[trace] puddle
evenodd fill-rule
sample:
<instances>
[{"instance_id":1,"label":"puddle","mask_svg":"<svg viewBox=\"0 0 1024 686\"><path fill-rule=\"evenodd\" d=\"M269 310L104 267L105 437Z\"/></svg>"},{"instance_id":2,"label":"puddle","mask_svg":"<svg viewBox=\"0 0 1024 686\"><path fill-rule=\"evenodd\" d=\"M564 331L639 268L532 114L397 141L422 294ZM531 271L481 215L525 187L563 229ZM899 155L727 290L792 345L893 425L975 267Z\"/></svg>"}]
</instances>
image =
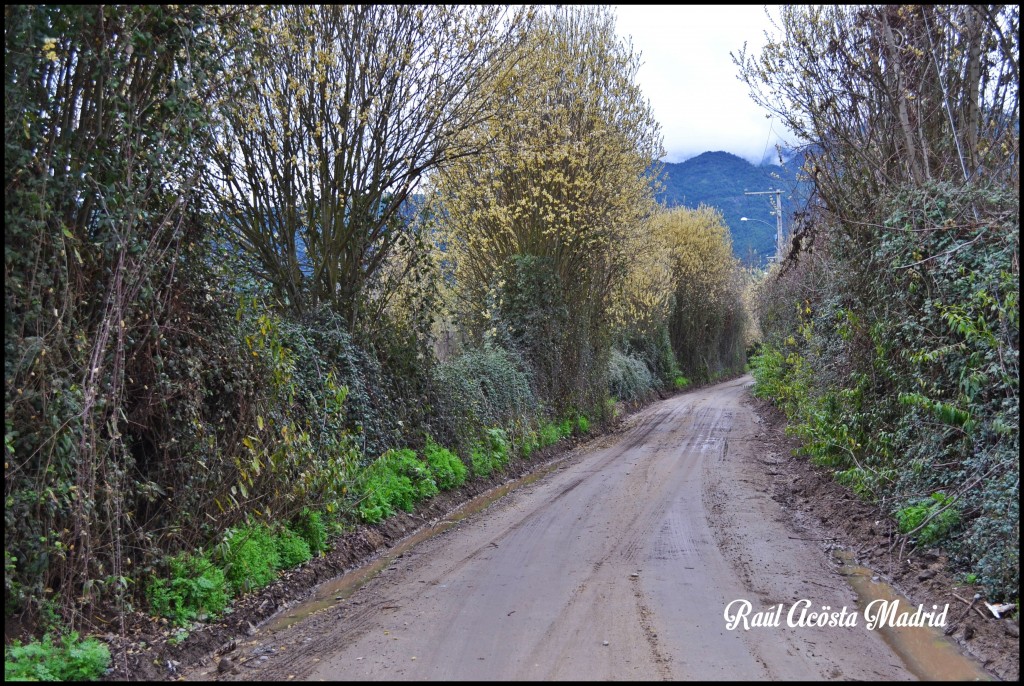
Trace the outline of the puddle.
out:
<instances>
[{"instance_id":1,"label":"puddle","mask_svg":"<svg viewBox=\"0 0 1024 686\"><path fill-rule=\"evenodd\" d=\"M562 467L563 460L557 460L522 477L492 489L466 502L438 523L424 528L406 537L380 557L374 559L362 566L317 586L309 598L268 621L258 632L262 635L272 634L289 627L319 611L335 605L349 597L407 551L421 542L446 531L468 517L482 510L514 489L527 485Z\"/></svg>"},{"instance_id":2,"label":"puddle","mask_svg":"<svg viewBox=\"0 0 1024 686\"><path fill-rule=\"evenodd\" d=\"M888 645L903 661L909 670L923 681L991 681L995 680L977 662L961 653L958 647L944 635L942 627L920 626L883 626L876 629ZM914 611L919 607L897 592L887 583L872 581L873 573L870 569L856 565L851 552L836 550L834 554L843 566L842 572L858 596L857 605L862 617L868 604L877 600L891 602L899 600L899 612ZM963 613L963 608L951 605L946 618L947 626ZM930 611L931 607L925 606L924 611Z\"/></svg>"}]
</instances>

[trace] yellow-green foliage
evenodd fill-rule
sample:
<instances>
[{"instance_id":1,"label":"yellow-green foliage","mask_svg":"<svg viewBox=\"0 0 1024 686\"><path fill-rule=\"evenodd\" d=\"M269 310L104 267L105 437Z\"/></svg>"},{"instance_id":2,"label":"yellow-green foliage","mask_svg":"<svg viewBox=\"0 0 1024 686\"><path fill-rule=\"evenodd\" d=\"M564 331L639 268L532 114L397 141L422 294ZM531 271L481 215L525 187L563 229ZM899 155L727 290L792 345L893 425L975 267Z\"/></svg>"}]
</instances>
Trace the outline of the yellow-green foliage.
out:
<instances>
[{"instance_id":1,"label":"yellow-green foliage","mask_svg":"<svg viewBox=\"0 0 1024 686\"><path fill-rule=\"evenodd\" d=\"M509 77L495 83L491 96L499 105L495 116L466 134L490 141L482 156L458 162L441 175L439 187L448 213L449 249L456 258L462 290L483 294L509 255L524 254L556 258L559 275L568 283L590 274L593 264L621 246L618 242L625 230L635 228L652 207L647 171L652 161L660 156L660 131L633 80L638 58L622 45L614 32L614 19L606 9L568 7L538 17Z\"/></svg>"},{"instance_id":2,"label":"yellow-green foliage","mask_svg":"<svg viewBox=\"0 0 1024 686\"><path fill-rule=\"evenodd\" d=\"M660 130L634 80L639 58L615 35L613 15L605 8L561 7L539 15L506 78L495 80L490 95L497 104L495 116L464 132L468 140L487 143L481 156L456 161L439 176L437 190L446 216L444 254L455 279L454 310L476 335L500 335L504 325L543 379L560 372L556 391L570 396L543 399L568 406L604 373L612 287L626 270L632 239L654 207L650 179L652 161L661 157ZM523 299L545 298L544 306L526 307ZM543 357L560 357L552 369L545 368ZM542 321L533 321L528 314L544 308ZM545 322L555 321L557 330L545 330Z\"/></svg>"},{"instance_id":3,"label":"yellow-green foliage","mask_svg":"<svg viewBox=\"0 0 1024 686\"><path fill-rule=\"evenodd\" d=\"M669 251L675 295L674 308L669 321L669 336L681 369L685 375L701 380L707 380L728 371L743 368L747 316L743 296L743 281L739 263L733 255L730 234L719 210L704 205L696 209L676 208L659 213L653 220L653 226Z\"/></svg>"},{"instance_id":4,"label":"yellow-green foliage","mask_svg":"<svg viewBox=\"0 0 1024 686\"><path fill-rule=\"evenodd\" d=\"M609 314L614 328L621 333L645 336L652 336L657 328L666 321L672 310L674 291L674 276L672 258L665 236L646 223L638 230L626 232L623 238L623 246L628 257L624 273L615 282Z\"/></svg>"}]
</instances>

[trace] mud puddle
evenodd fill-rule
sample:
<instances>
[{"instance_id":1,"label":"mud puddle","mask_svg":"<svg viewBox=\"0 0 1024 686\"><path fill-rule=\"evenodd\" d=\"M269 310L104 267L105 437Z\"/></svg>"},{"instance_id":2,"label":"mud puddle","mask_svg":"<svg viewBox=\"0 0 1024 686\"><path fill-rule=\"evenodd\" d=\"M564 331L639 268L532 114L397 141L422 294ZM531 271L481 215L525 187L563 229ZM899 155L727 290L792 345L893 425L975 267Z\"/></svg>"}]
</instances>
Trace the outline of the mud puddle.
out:
<instances>
[{"instance_id":1,"label":"mud puddle","mask_svg":"<svg viewBox=\"0 0 1024 686\"><path fill-rule=\"evenodd\" d=\"M310 597L268 621L259 631L262 636L270 635L290 627L313 614L345 600L406 552L421 542L446 531L468 517L481 511L511 491L534 482L553 471L560 468L564 460L558 460L519 478L494 488L466 502L438 523L423 528L400 541L384 555L360 567L319 585L313 592Z\"/></svg>"},{"instance_id":2,"label":"mud puddle","mask_svg":"<svg viewBox=\"0 0 1024 686\"><path fill-rule=\"evenodd\" d=\"M963 654L944 634L941 627L925 626L893 626L883 625L876 629L889 646L918 678L925 681L991 681L995 680L978 663ZM890 604L898 601L900 614L905 611L913 612L919 607L898 593L888 584L876 578L871 570L855 564L849 551L836 550L833 554L843 567L841 571L857 594L858 610L866 620L865 612L871 602L880 601ZM961 608L950 606L946 612L945 625L951 623L962 612ZM924 606L924 611L942 612L942 605L934 608ZM876 615L880 602L872 607Z\"/></svg>"}]
</instances>

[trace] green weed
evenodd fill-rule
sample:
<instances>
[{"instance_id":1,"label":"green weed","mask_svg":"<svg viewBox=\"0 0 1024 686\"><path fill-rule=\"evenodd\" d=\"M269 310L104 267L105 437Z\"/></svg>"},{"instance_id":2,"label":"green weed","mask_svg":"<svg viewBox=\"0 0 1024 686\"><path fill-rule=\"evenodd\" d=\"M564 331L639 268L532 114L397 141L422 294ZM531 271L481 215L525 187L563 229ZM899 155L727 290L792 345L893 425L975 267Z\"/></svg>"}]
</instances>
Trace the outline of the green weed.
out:
<instances>
[{"instance_id":1,"label":"green weed","mask_svg":"<svg viewBox=\"0 0 1024 686\"><path fill-rule=\"evenodd\" d=\"M539 434L536 431L528 430L520 437L517 447L517 451L520 456L527 458L541 446Z\"/></svg>"},{"instance_id":2,"label":"green weed","mask_svg":"<svg viewBox=\"0 0 1024 686\"><path fill-rule=\"evenodd\" d=\"M285 529L275 537L275 541L278 554L278 569L284 569L294 567L307 561L312 557L310 546L302 536L288 529Z\"/></svg>"},{"instance_id":3,"label":"green weed","mask_svg":"<svg viewBox=\"0 0 1024 686\"><path fill-rule=\"evenodd\" d=\"M585 435L589 433L590 429L590 422L588 418L584 415L578 415L576 422L576 432L581 435Z\"/></svg>"},{"instance_id":4,"label":"green weed","mask_svg":"<svg viewBox=\"0 0 1024 686\"><path fill-rule=\"evenodd\" d=\"M418 500L429 498L438 493L438 488L428 464L415 457L415 452L409 449L390 450L367 468L362 477L361 493L364 495L358 507L360 517L367 522L377 522L394 514L396 508L412 512Z\"/></svg>"},{"instance_id":5,"label":"green weed","mask_svg":"<svg viewBox=\"0 0 1024 686\"><path fill-rule=\"evenodd\" d=\"M936 492L928 499L923 500L916 504L902 509L896 513L900 533L909 534L922 525L928 518L932 517L930 521L915 534L919 545L931 545L946 537L955 526L959 524L960 518L958 510L950 505L954 499L941 492Z\"/></svg>"},{"instance_id":6,"label":"green weed","mask_svg":"<svg viewBox=\"0 0 1024 686\"><path fill-rule=\"evenodd\" d=\"M467 478L468 470L462 460L449 450L438 445L428 437L424 451L424 458L429 467L437 487L441 490L447 490L461 486Z\"/></svg>"},{"instance_id":7,"label":"green weed","mask_svg":"<svg viewBox=\"0 0 1024 686\"><path fill-rule=\"evenodd\" d=\"M183 626L194 620L219 615L228 604L227 584L224 571L212 563L205 554L197 555L183 553L168 559L170 579L153 579L148 588L148 595L151 608L155 614L169 619L176 625Z\"/></svg>"},{"instance_id":8,"label":"green weed","mask_svg":"<svg viewBox=\"0 0 1024 686\"><path fill-rule=\"evenodd\" d=\"M494 469L502 467L507 463L509 455L509 448L507 434L501 428L491 428L486 431L484 439L473 446L470 456L473 474L479 477L489 476Z\"/></svg>"},{"instance_id":9,"label":"green weed","mask_svg":"<svg viewBox=\"0 0 1024 686\"><path fill-rule=\"evenodd\" d=\"M561 438L556 424L549 422L545 422L540 426L539 435L540 447L546 447L557 443Z\"/></svg>"},{"instance_id":10,"label":"green weed","mask_svg":"<svg viewBox=\"0 0 1024 686\"><path fill-rule=\"evenodd\" d=\"M67 635L55 645L50 635L45 635L42 641L36 641L23 645L18 640L5 648L5 681L74 681L95 680L103 674L110 662L110 653L107 646L95 638L80 640L77 632Z\"/></svg>"},{"instance_id":11,"label":"green weed","mask_svg":"<svg viewBox=\"0 0 1024 686\"><path fill-rule=\"evenodd\" d=\"M225 572L229 587L234 595L265 587L275 578L280 561L276 538L265 525L255 525L241 528L229 533L223 556Z\"/></svg>"},{"instance_id":12,"label":"green weed","mask_svg":"<svg viewBox=\"0 0 1024 686\"><path fill-rule=\"evenodd\" d=\"M304 508L293 522L292 529L302 537L307 544L312 555L318 555L326 549L327 531L320 512L308 508Z\"/></svg>"},{"instance_id":13,"label":"green weed","mask_svg":"<svg viewBox=\"0 0 1024 686\"><path fill-rule=\"evenodd\" d=\"M489 455L484 445L478 443L471 448L470 457L470 462L473 475L477 477L485 477L490 475L493 470L493 466L489 458Z\"/></svg>"}]
</instances>

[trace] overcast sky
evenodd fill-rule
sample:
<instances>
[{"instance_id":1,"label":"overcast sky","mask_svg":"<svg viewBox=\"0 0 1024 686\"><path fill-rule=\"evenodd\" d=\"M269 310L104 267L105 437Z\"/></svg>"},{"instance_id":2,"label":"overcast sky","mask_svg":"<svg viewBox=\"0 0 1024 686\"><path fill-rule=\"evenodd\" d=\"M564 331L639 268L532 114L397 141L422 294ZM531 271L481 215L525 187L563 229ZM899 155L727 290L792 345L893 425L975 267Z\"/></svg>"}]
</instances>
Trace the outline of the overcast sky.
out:
<instances>
[{"instance_id":1,"label":"overcast sky","mask_svg":"<svg viewBox=\"0 0 1024 686\"><path fill-rule=\"evenodd\" d=\"M618 34L632 37L634 50L642 53L637 80L651 104L662 129L667 162L680 162L706 151L725 150L758 164L767 151L775 161L774 148L780 134L786 131L776 119L765 119L766 113L750 99L747 87L737 79L737 70L730 57L730 52L738 53L746 40L749 50L759 50L764 43L764 31L775 33L762 5L712 6L632 6L615 6ZM777 17L777 6L767 6L773 17Z\"/></svg>"}]
</instances>

